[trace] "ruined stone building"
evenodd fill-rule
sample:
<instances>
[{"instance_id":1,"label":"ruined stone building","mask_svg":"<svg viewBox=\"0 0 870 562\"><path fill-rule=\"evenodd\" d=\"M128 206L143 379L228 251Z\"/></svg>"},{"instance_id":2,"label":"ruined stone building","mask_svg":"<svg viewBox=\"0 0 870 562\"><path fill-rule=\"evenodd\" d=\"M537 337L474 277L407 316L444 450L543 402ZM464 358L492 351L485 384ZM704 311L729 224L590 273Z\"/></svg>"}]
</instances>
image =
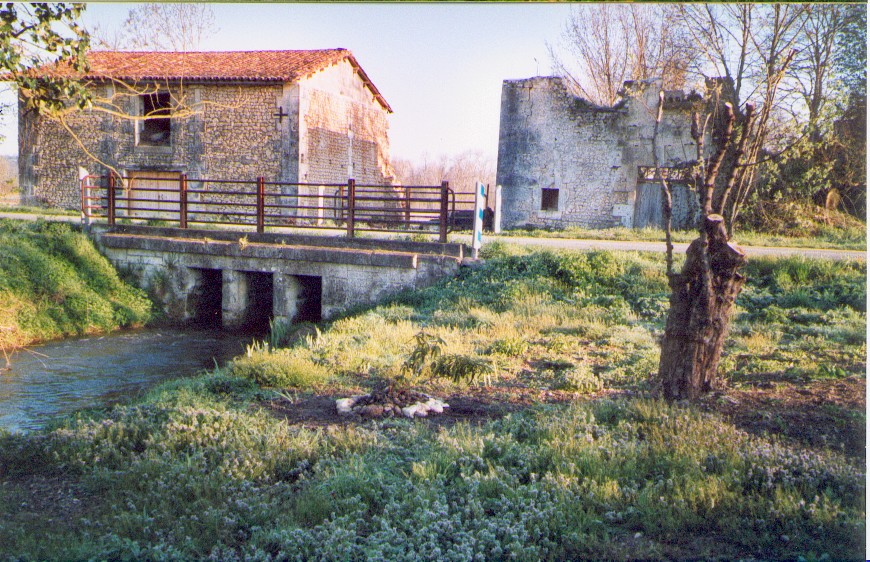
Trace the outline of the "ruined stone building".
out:
<instances>
[{"instance_id":1,"label":"ruined stone building","mask_svg":"<svg viewBox=\"0 0 870 562\"><path fill-rule=\"evenodd\" d=\"M572 226L599 228L623 225L627 227L657 225L661 220L660 188L658 181L651 181L650 169L654 164L652 145L660 81L626 82L619 102L612 107L597 106L576 94L567 80L560 77L537 77L503 82L497 172L497 183L502 186L502 222L507 228L527 225L558 228ZM668 166L695 159L696 148L691 136L691 111L702 101L698 94L687 95L679 92L667 92L658 140L660 166ZM674 183L674 225L678 228L689 226L698 209L697 197L685 186Z\"/></svg>"},{"instance_id":2,"label":"ruined stone building","mask_svg":"<svg viewBox=\"0 0 870 562\"><path fill-rule=\"evenodd\" d=\"M68 121L75 135L70 135L58 121L21 111L19 115L19 180L25 199L71 208L80 206L79 167L102 176L112 167L126 177L175 178L185 172L191 179L254 180L261 175L268 181L314 183L341 183L352 177L361 183L386 184L392 179L387 130L390 107L348 49L233 52L94 52L89 55L90 71L83 78L95 93L102 110L87 110L72 115Z\"/></svg>"}]
</instances>

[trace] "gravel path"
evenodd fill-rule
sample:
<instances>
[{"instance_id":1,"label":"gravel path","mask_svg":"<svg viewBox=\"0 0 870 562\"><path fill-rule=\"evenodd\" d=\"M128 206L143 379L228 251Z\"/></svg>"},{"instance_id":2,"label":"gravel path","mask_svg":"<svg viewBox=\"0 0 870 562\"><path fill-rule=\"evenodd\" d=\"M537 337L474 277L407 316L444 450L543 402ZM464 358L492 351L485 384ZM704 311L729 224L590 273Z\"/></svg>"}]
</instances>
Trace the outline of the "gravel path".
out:
<instances>
[{"instance_id":1,"label":"gravel path","mask_svg":"<svg viewBox=\"0 0 870 562\"><path fill-rule=\"evenodd\" d=\"M665 242L635 241L592 240L550 238L541 238L500 236L495 239L508 243L553 248L589 250L597 249L604 250L627 250L665 252ZM750 246L739 246L750 256L762 256L766 255L783 256L800 255L813 258L836 259L844 260L851 259L866 259L867 251L802 248ZM674 243L675 253L684 253L689 243Z\"/></svg>"}]
</instances>

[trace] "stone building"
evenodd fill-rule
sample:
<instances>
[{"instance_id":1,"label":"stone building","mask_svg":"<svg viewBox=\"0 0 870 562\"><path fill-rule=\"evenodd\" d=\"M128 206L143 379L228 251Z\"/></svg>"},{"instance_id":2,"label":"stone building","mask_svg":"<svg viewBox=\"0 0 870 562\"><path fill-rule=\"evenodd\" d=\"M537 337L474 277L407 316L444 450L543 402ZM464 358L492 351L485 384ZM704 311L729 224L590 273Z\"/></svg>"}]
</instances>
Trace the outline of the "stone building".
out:
<instances>
[{"instance_id":1,"label":"stone building","mask_svg":"<svg viewBox=\"0 0 870 562\"><path fill-rule=\"evenodd\" d=\"M560 77L537 77L503 82L497 172L497 183L502 185L502 222L507 227L529 225L558 228L572 226L599 228L623 225L627 227L654 225L660 221L660 183L651 180L649 168L654 165L651 143L658 104L659 81L626 82L621 93L622 99L612 107L597 106L576 94L567 80ZM696 148L691 136L691 111L703 102L701 96L675 91L666 93L664 110L658 140L660 166L668 166L694 159ZM698 209L697 199L686 186L674 183L674 225L679 228L690 224Z\"/></svg>"},{"instance_id":2,"label":"stone building","mask_svg":"<svg viewBox=\"0 0 870 562\"><path fill-rule=\"evenodd\" d=\"M190 179L253 180L262 175L268 181L295 183L342 183L353 177L358 183L390 184L393 174L389 159L388 124L389 105L348 49L230 52L94 52L89 54L90 70L84 78L99 100L99 108L75 113L68 120L73 136L56 120L38 117L22 110L19 115L19 179L24 199L70 208L80 206L79 169L84 168L92 174L106 174L111 167L126 177L161 178L170 181L185 172Z\"/></svg>"}]
</instances>

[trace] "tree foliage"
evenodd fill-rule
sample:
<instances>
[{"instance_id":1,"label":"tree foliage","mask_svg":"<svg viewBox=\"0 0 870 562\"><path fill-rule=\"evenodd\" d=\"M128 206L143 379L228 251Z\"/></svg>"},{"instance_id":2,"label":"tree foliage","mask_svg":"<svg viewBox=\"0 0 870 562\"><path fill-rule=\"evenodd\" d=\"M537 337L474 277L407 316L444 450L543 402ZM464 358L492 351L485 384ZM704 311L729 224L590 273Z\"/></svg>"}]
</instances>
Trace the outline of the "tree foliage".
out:
<instances>
[{"instance_id":1,"label":"tree foliage","mask_svg":"<svg viewBox=\"0 0 870 562\"><path fill-rule=\"evenodd\" d=\"M38 66L64 65L81 72L87 69L86 53L89 46L89 34L77 21L85 8L85 4L45 3L24 4L8 3L0 6L0 70L18 89L26 110L48 113L59 110L73 103L84 109L91 101L87 91L76 81L63 76L41 73L35 73L31 70Z\"/></svg>"}]
</instances>

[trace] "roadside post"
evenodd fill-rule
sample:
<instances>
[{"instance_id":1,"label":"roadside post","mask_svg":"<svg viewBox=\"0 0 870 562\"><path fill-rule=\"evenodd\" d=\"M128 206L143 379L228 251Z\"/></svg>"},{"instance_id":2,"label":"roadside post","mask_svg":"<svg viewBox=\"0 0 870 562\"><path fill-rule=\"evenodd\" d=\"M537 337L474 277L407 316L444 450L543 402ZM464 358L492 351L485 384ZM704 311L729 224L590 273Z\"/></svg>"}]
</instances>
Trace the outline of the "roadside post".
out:
<instances>
[{"instance_id":1,"label":"roadside post","mask_svg":"<svg viewBox=\"0 0 870 562\"><path fill-rule=\"evenodd\" d=\"M486 196L486 189L484 183L476 182L476 193L474 211L474 215L472 239L472 258L477 260L479 250L482 244L483 219Z\"/></svg>"},{"instance_id":2,"label":"roadside post","mask_svg":"<svg viewBox=\"0 0 870 562\"><path fill-rule=\"evenodd\" d=\"M493 232L498 235L502 230L501 224L502 220L502 185L495 185L494 200Z\"/></svg>"},{"instance_id":3,"label":"roadside post","mask_svg":"<svg viewBox=\"0 0 870 562\"><path fill-rule=\"evenodd\" d=\"M82 201L82 207L81 220L83 228L86 232L89 228L91 223L91 214L90 210L91 200L91 189L88 181L89 177L89 172L83 167L79 166L78 169Z\"/></svg>"}]
</instances>

